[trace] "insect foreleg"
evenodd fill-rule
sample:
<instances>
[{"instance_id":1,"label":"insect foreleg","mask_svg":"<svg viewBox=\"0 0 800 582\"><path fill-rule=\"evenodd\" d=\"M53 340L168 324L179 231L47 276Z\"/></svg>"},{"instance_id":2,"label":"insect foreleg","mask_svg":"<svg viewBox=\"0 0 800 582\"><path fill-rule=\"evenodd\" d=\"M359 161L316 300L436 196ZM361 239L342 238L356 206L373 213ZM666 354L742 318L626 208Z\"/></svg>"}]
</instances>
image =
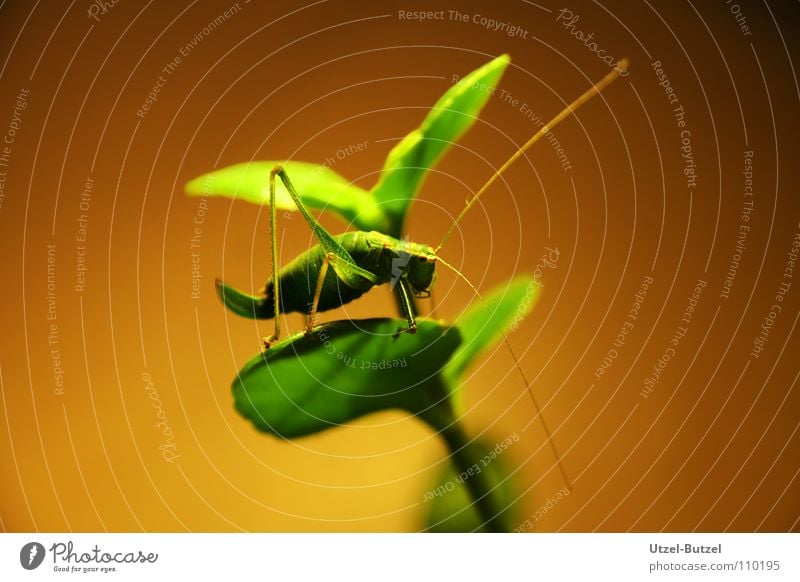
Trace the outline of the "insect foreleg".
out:
<instances>
[{"instance_id":1,"label":"insect foreleg","mask_svg":"<svg viewBox=\"0 0 800 582\"><path fill-rule=\"evenodd\" d=\"M404 279L400 279L395 287L395 293L397 294L402 311L407 321L407 327L398 329L398 333L407 332L413 335L416 331L416 323L414 309L411 297L412 297L408 282Z\"/></svg>"}]
</instances>

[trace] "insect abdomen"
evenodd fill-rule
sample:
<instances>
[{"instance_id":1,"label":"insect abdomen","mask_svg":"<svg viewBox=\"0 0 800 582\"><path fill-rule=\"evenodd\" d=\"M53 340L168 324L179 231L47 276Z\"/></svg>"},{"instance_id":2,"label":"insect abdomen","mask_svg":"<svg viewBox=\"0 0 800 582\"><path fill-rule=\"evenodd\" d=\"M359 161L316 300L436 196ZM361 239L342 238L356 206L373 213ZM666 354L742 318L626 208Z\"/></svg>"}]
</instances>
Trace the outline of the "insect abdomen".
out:
<instances>
[{"instance_id":1,"label":"insect abdomen","mask_svg":"<svg viewBox=\"0 0 800 582\"><path fill-rule=\"evenodd\" d=\"M315 245L279 270L281 313L293 312L310 313L318 279L325 255L323 250L319 245ZM383 249L372 247L367 242L367 232L350 232L334 237L340 245L348 251L359 266L379 276L378 284L385 282L385 270ZM333 268L329 266L324 282L318 306L319 311L330 310L353 301L368 291L373 285L365 281L364 288L351 288L344 284L337 276ZM273 283L270 278L265 287L266 302L269 306L264 312L264 317L269 318L274 317Z\"/></svg>"}]
</instances>

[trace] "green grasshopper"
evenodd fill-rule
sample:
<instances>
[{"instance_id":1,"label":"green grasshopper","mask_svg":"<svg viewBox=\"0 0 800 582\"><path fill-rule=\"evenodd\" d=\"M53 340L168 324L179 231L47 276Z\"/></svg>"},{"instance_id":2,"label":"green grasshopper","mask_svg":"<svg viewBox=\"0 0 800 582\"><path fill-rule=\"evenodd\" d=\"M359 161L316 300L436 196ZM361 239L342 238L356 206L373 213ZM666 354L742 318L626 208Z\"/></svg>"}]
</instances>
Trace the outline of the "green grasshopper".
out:
<instances>
[{"instance_id":1,"label":"green grasshopper","mask_svg":"<svg viewBox=\"0 0 800 582\"><path fill-rule=\"evenodd\" d=\"M474 285L457 269L442 258L439 253L461 220L480 197L507 168L556 125L615 80L628 64L622 60L609 74L570 104L544 126L506 161L472 197L450 227L437 247L401 240L379 232L350 231L334 237L319 223L304 204L283 167L278 165L271 171L269 180L272 275L259 296L251 296L216 280L217 291L223 303L238 315L258 319L274 319L274 333L264 339L264 349L280 338L280 313L299 312L306 314L306 335L313 331L318 312L336 308L355 300L375 286L390 283L397 297L408 326L397 331L413 334L417 327L412 297L428 298L435 279L435 266L437 262L450 269L469 285L480 299L480 294ZM276 181L279 177L318 243L283 267L278 266L277 234Z\"/></svg>"},{"instance_id":2,"label":"green grasshopper","mask_svg":"<svg viewBox=\"0 0 800 582\"><path fill-rule=\"evenodd\" d=\"M481 301L486 304L477 288L456 268L443 259L439 254L460 221L483 194L505 170L551 129L615 80L628 64L623 60L600 81L575 100L545 125L506 161L472 197L450 227L437 247L398 239L379 232L352 231L333 236L319 223L304 204L283 167L279 164L271 171L269 179L272 275L259 296L251 296L225 284L218 279L215 284L221 300L229 309L244 317L259 319L274 319L274 333L262 341L265 350L280 337L280 313L297 312L306 314L305 334L312 334L318 312L336 308L355 300L375 286L390 283L408 325L397 332L415 333L416 325L413 297L429 298L435 277L435 265L440 262L466 282ZM278 263L276 188L276 179L281 180L318 243L281 268ZM500 329L502 337L511 353L540 418L541 412L531 388L505 334ZM569 484L546 424L544 427L565 482Z\"/></svg>"}]
</instances>

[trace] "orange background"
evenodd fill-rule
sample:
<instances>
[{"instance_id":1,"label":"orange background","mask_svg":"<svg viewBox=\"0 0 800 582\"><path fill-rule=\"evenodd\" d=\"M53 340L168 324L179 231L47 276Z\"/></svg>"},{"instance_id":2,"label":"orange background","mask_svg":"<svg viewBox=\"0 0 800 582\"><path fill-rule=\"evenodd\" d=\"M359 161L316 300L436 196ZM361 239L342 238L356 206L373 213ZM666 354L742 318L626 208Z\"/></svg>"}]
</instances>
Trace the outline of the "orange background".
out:
<instances>
[{"instance_id":1,"label":"orange background","mask_svg":"<svg viewBox=\"0 0 800 582\"><path fill-rule=\"evenodd\" d=\"M549 2L458 3L468 20L407 21L397 11L431 9L431 2L241 2L238 9L207 36L201 30L234 3L119 3L91 20L84 2L72 8L7 1L0 9L0 131L6 132L21 88L30 91L11 149L0 211L0 256L3 272L0 445L0 527L7 531L288 531L414 531L420 527L424 495L446 462L443 443L419 421L391 411L291 443L259 434L233 410L229 383L271 327L228 315L212 292L216 275L245 290L262 286L269 268L266 214L248 203L209 199L202 221L200 299L192 299L191 238L202 202L183 195L183 183L210 169L253 159L335 160L332 169L369 188L393 143L414 127L453 80L503 52L513 59L497 93L471 131L429 177L407 223L412 240L436 244L468 196L536 129L520 105L547 119L609 70L556 19L561 5ZM555 268L542 269L543 294L534 312L510 338L537 393L575 489L534 523L535 531L796 531L800 514L797 364L800 285L797 273L758 359L749 355L781 281L800 217L798 171L797 7L739 2L752 35L745 35L725 3L572 3L576 29L590 34L609 55L632 58L631 73L554 131L572 166L565 172L548 142L537 144L483 199L442 254L486 290L518 273L532 273L548 246L560 250ZM517 432L521 439L502 454L522 490L523 519L533 515L564 486L507 351L499 349L468 377L466 427L494 444ZM744 150L753 150L754 206L742 259L728 299L719 296L737 241L744 191ZM680 131L651 64L659 59L686 113L698 178L691 192L682 170ZM641 396L645 380L669 344L699 278L707 282L685 337L648 399ZM645 275L654 279L629 337L605 375L596 377ZM437 288L441 315L454 320L472 299L469 290L442 271ZM393 302L382 288L326 318L393 316ZM286 261L310 245L310 231L296 218L282 222L282 259ZM166 462L145 375L151 378L174 436L174 462ZM136 115L165 67L197 34L203 37L169 76L144 119ZM87 214L86 290L76 292L78 218ZM47 244L55 244L55 320L48 320ZM49 334L54 322L65 388L57 393ZM521 27L514 38L471 21L476 14ZM87 176L93 181L88 212L79 207ZM363 141L364 150L337 160L337 152ZM345 228L335 217L322 220L335 233Z\"/></svg>"}]
</instances>

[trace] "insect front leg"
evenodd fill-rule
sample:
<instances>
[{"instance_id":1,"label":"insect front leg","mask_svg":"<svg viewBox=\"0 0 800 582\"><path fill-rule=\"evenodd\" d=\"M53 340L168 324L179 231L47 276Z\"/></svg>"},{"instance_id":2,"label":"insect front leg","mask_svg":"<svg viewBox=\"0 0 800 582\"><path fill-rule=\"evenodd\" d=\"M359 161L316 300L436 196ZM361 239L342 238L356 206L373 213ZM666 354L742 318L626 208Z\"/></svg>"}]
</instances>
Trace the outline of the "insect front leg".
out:
<instances>
[{"instance_id":1,"label":"insect front leg","mask_svg":"<svg viewBox=\"0 0 800 582\"><path fill-rule=\"evenodd\" d=\"M402 311L407 321L407 328L399 328L395 337L399 336L400 333L406 332L413 335L416 331L416 321L411 296L411 291L409 287L409 283L404 279L400 279L395 287L395 293L397 294Z\"/></svg>"}]
</instances>

